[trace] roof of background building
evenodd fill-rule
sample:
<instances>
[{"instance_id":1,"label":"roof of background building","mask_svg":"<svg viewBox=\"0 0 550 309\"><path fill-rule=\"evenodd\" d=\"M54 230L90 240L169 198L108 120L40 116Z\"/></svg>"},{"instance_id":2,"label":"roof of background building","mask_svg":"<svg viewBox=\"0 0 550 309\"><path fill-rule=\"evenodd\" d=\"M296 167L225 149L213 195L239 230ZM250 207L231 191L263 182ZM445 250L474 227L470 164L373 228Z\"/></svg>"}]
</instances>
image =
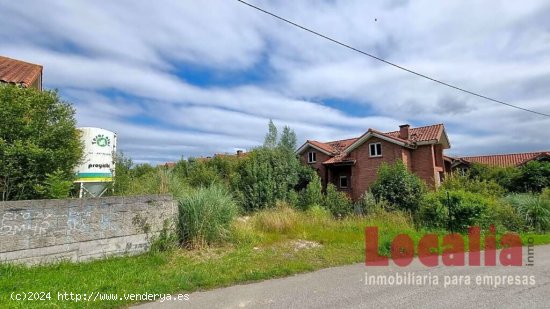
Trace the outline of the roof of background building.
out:
<instances>
[{"instance_id":1,"label":"roof of background building","mask_svg":"<svg viewBox=\"0 0 550 309\"><path fill-rule=\"evenodd\" d=\"M0 56L0 81L6 83L21 84L27 87L31 86L34 82L40 75L42 71L43 67L40 65L30 63L6 57Z\"/></svg>"},{"instance_id":2,"label":"roof of background building","mask_svg":"<svg viewBox=\"0 0 550 309\"><path fill-rule=\"evenodd\" d=\"M538 152L519 153L509 154L501 154L491 155L475 156L461 157L457 158L457 159L471 163L476 163L488 165L504 167L517 166L540 157L545 156L550 156L550 151L542 151Z\"/></svg>"}]
</instances>

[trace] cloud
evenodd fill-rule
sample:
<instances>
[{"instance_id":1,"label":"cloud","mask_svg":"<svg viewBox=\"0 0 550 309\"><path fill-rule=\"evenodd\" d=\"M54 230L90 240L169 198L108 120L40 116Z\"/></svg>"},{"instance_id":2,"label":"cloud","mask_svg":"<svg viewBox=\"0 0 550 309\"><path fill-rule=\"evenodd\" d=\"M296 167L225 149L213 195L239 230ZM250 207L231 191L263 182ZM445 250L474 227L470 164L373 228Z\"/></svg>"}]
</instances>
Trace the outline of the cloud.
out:
<instances>
[{"instance_id":1,"label":"cloud","mask_svg":"<svg viewBox=\"0 0 550 309\"><path fill-rule=\"evenodd\" d=\"M278 126L288 125L295 129L301 142L306 139L324 140L357 136L369 128L393 131L400 124L423 125L442 122L446 124L453 148L450 153L461 154L539 150L547 148L550 132L540 129L549 125L548 119L516 110L453 90L386 65L288 25L234 1L162 1L153 3L129 1L40 1L0 2L0 54L44 65L44 79L46 87L59 89L62 96L76 105L79 125L104 127L118 132L120 147L138 162L158 162L253 147L262 143L268 119L273 119ZM550 5L541 0L521 4L507 1L480 3L476 1L317 1L255 1L251 2L343 42L417 71L477 92L524 107L550 113L547 97L550 72ZM228 79L238 77L239 83L212 82L191 72L200 72ZM338 104L324 104L329 99L337 99Z\"/></svg>"}]
</instances>

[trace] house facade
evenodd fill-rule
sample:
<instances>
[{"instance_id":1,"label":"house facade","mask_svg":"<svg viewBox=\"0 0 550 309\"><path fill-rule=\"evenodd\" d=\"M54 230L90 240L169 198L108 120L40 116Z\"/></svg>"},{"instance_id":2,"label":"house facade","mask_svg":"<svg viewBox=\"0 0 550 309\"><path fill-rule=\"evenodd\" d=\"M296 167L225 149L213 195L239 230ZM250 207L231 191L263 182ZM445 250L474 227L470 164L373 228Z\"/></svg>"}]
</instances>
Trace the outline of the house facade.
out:
<instances>
[{"instance_id":1,"label":"house facade","mask_svg":"<svg viewBox=\"0 0 550 309\"><path fill-rule=\"evenodd\" d=\"M297 151L304 163L317 170L324 188L330 183L334 184L338 190L346 192L353 199L357 201L377 178L377 171L383 162L390 164L401 160L413 174L414 173L424 180L428 186L435 188L440 184L446 172L445 168L443 150L451 147L443 123L424 127L412 128L408 125L401 125L398 131L388 132L381 132L371 128L361 136L349 139L326 142L322 142L311 140L306 141Z\"/></svg>"}]
</instances>

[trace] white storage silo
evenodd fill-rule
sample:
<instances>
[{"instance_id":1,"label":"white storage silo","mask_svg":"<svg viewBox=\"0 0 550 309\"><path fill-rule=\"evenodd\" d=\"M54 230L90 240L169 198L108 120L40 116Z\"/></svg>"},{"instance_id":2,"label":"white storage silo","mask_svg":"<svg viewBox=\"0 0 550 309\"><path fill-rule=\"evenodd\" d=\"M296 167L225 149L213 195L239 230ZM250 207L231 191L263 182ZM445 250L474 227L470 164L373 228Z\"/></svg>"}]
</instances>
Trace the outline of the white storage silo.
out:
<instances>
[{"instance_id":1,"label":"white storage silo","mask_svg":"<svg viewBox=\"0 0 550 309\"><path fill-rule=\"evenodd\" d=\"M81 139L84 145L84 154L82 162L76 169L76 182L79 186L80 192L79 197L100 197L107 189L109 184L113 182L115 167L116 143L116 133L104 129L91 127L78 128L81 132Z\"/></svg>"}]
</instances>

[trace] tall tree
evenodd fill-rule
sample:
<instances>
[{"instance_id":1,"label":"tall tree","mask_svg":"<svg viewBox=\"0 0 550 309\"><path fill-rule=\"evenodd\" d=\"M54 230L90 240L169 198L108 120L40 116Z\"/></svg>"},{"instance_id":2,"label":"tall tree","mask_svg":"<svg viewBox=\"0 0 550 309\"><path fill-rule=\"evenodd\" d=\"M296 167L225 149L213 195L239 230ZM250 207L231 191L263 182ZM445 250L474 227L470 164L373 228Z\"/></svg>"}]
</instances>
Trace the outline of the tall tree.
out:
<instances>
[{"instance_id":1,"label":"tall tree","mask_svg":"<svg viewBox=\"0 0 550 309\"><path fill-rule=\"evenodd\" d=\"M295 132L290 127L286 126L283 129L279 143L279 147L290 151L294 151L296 149L297 145L297 140Z\"/></svg>"},{"instance_id":2,"label":"tall tree","mask_svg":"<svg viewBox=\"0 0 550 309\"><path fill-rule=\"evenodd\" d=\"M46 197L45 192L56 192L57 196L62 195L57 188L63 188L56 182L70 181L74 175L74 168L81 159L83 152L83 146L80 140L79 132L76 128L75 111L69 103L63 102L55 91L46 91L42 92L29 88L22 88L14 85L0 84L0 200L34 199ZM49 190L43 186L53 186Z\"/></svg>"},{"instance_id":3,"label":"tall tree","mask_svg":"<svg viewBox=\"0 0 550 309\"><path fill-rule=\"evenodd\" d=\"M278 136L277 129L272 120L270 119L268 126L268 132L265 137L264 142L264 147L266 147L272 149L276 147L277 145L277 140Z\"/></svg>"}]
</instances>

